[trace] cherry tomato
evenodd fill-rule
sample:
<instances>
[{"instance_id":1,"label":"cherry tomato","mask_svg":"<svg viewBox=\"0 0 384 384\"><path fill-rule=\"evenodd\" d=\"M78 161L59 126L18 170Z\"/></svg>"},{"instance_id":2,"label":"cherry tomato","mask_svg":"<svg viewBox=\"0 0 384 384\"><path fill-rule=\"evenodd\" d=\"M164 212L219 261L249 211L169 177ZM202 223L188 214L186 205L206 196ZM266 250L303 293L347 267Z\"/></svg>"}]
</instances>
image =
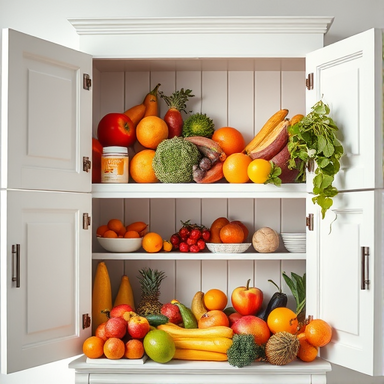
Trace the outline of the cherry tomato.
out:
<instances>
[{"instance_id":1,"label":"cherry tomato","mask_svg":"<svg viewBox=\"0 0 384 384\"><path fill-rule=\"evenodd\" d=\"M190 233L190 238L197 240L200 238L202 233L201 232L199 229L192 229Z\"/></svg>"},{"instance_id":2,"label":"cherry tomato","mask_svg":"<svg viewBox=\"0 0 384 384\"><path fill-rule=\"evenodd\" d=\"M204 241L208 242L210 239L211 235L210 230L206 229L205 228L202 232L202 237Z\"/></svg>"},{"instance_id":3,"label":"cherry tomato","mask_svg":"<svg viewBox=\"0 0 384 384\"><path fill-rule=\"evenodd\" d=\"M103 117L100 121L98 125L98 138L103 147L110 146L117 146L128 147L134 144L136 140L136 130L132 121L127 115L120 113L109 113Z\"/></svg>"},{"instance_id":4,"label":"cherry tomato","mask_svg":"<svg viewBox=\"0 0 384 384\"><path fill-rule=\"evenodd\" d=\"M203 239L199 239L197 242L197 246L198 246L200 250L204 250L206 245L206 243Z\"/></svg>"},{"instance_id":5,"label":"cherry tomato","mask_svg":"<svg viewBox=\"0 0 384 384\"><path fill-rule=\"evenodd\" d=\"M196 245L191 245L189 249L190 252L195 253L199 252L200 250L200 248L195 244Z\"/></svg>"},{"instance_id":6,"label":"cherry tomato","mask_svg":"<svg viewBox=\"0 0 384 384\"><path fill-rule=\"evenodd\" d=\"M268 179L272 168L270 162L264 159L256 159L251 161L251 162L248 166L248 177L255 183L264 184Z\"/></svg>"},{"instance_id":7,"label":"cherry tomato","mask_svg":"<svg viewBox=\"0 0 384 384\"><path fill-rule=\"evenodd\" d=\"M181 242L179 245L179 250L182 252L189 252L189 248L190 248L188 244L185 242Z\"/></svg>"},{"instance_id":8,"label":"cherry tomato","mask_svg":"<svg viewBox=\"0 0 384 384\"><path fill-rule=\"evenodd\" d=\"M101 158L103 151L103 147L100 142L96 139L92 137L92 168L91 166L92 172L92 183L101 183Z\"/></svg>"}]
</instances>

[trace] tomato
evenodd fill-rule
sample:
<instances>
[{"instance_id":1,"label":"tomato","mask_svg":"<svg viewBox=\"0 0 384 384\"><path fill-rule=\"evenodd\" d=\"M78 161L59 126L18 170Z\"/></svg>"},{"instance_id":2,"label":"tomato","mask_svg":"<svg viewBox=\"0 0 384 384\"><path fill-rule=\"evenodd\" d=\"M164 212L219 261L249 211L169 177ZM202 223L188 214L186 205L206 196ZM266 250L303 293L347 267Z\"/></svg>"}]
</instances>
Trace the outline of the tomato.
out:
<instances>
[{"instance_id":1,"label":"tomato","mask_svg":"<svg viewBox=\"0 0 384 384\"><path fill-rule=\"evenodd\" d=\"M251 161L251 162L248 166L248 177L255 183L263 184L264 183L268 180L272 167L269 161L268 161L264 159L256 159Z\"/></svg>"},{"instance_id":2,"label":"tomato","mask_svg":"<svg viewBox=\"0 0 384 384\"><path fill-rule=\"evenodd\" d=\"M103 147L110 146L117 146L128 147L134 144L136 137L136 130L132 121L127 115L120 113L109 113L103 117L100 121L98 125L98 138Z\"/></svg>"},{"instance_id":3,"label":"tomato","mask_svg":"<svg viewBox=\"0 0 384 384\"><path fill-rule=\"evenodd\" d=\"M92 168L91 166L92 172L92 183L101 183L101 158L103 151L103 147L100 142L96 139L92 137Z\"/></svg>"}]
</instances>

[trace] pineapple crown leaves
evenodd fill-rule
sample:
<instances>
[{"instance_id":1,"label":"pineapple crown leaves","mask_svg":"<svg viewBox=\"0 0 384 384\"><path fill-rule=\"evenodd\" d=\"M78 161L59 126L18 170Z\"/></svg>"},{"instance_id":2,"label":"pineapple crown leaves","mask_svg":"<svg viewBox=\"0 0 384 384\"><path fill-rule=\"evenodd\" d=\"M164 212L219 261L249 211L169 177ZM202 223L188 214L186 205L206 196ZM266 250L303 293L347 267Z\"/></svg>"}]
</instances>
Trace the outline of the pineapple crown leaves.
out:
<instances>
[{"instance_id":1,"label":"pineapple crown leaves","mask_svg":"<svg viewBox=\"0 0 384 384\"><path fill-rule=\"evenodd\" d=\"M142 277L138 277L142 290L146 292L149 290L156 291L158 291L161 283L166 277L165 272L156 270L152 270L151 268L146 268L139 270L139 272Z\"/></svg>"},{"instance_id":2,"label":"pineapple crown leaves","mask_svg":"<svg viewBox=\"0 0 384 384\"><path fill-rule=\"evenodd\" d=\"M286 283L290 289L294 298L296 302L296 315L298 315L304 310L306 303L306 276L305 272L302 277L295 273L291 271L291 278L283 271L282 275Z\"/></svg>"},{"instance_id":3,"label":"pineapple crown leaves","mask_svg":"<svg viewBox=\"0 0 384 384\"><path fill-rule=\"evenodd\" d=\"M184 111L182 112L187 113L186 108L186 104L188 100L190 97L194 97L195 96L191 94L192 90L188 89L184 90L184 88L181 88L181 89L174 92L171 96L166 96L162 91L158 91L160 96L165 102L169 108L170 109L175 109L179 111Z\"/></svg>"}]
</instances>

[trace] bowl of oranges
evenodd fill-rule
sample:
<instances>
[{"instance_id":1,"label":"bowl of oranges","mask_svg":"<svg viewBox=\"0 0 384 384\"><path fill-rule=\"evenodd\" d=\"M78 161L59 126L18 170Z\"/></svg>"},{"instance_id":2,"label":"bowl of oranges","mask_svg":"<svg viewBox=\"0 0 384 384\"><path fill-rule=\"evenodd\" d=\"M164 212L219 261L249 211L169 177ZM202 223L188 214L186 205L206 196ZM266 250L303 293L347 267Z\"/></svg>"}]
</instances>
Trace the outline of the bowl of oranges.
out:
<instances>
[{"instance_id":1,"label":"bowl of oranges","mask_svg":"<svg viewBox=\"0 0 384 384\"><path fill-rule=\"evenodd\" d=\"M98 241L102 248L103 248L107 251L117 253L127 253L134 252L140 249L142 245L143 236L148 232L148 225L143 222L135 222L125 226L121 220L117 219L111 219L106 225L102 225L97 228L96 235Z\"/></svg>"}]
</instances>

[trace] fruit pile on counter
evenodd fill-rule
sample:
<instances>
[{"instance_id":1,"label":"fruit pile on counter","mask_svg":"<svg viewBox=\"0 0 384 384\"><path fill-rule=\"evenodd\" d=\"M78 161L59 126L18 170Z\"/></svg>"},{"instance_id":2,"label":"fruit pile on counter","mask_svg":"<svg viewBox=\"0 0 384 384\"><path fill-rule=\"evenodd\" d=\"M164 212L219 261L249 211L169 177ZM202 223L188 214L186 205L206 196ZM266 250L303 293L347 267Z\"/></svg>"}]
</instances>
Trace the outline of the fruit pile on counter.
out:
<instances>
[{"instance_id":1,"label":"fruit pile on counter","mask_svg":"<svg viewBox=\"0 0 384 384\"><path fill-rule=\"evenodd\" d=\"M199 291L195 293L189 306L173 298L165 304L159 302L161 283L166 277L163 271L146 268L140 270L141 301L135 306L131 285L127 276L123 275L117 295L112 305L111 286L107 268L104 262L99 262L93 286L92 312L93 335L84 341L83 350L88 359L135 360L147 357L156 362L164 364L174 359L179 360L227 361L230 365L240 368L258 362L265 362L276 365L285 365L296 359L306 362L312 362L318 354L319 348L329 343L332 337L332 328L326 321L305 316L305 273L302 277L291 271L291 277L283 272L283 277L295 300L295 311L287 307L288 297L273 281L269 280L278 289L267 303L263 303L263 293L259 288L250 286L250 280L243 286L239 286L232 291L230 301L232 306L228 306L228 297L222 290L213 288L205 292Z\"/></svg>"}]
</instances>

